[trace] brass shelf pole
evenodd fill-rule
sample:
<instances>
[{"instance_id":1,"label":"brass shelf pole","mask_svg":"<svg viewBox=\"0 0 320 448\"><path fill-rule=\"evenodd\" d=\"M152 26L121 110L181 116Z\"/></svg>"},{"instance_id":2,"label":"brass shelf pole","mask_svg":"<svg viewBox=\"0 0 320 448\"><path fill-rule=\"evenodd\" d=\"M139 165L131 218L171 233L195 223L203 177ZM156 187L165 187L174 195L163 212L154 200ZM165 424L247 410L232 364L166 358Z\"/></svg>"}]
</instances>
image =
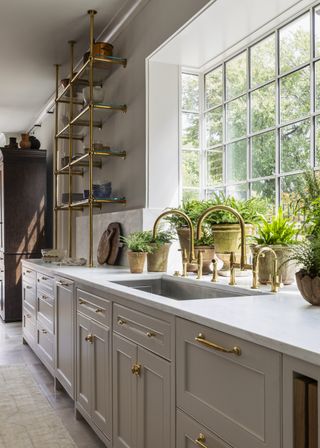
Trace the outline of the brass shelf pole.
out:
<instances>
[{"instance_id":1,"label":"brass shelf pole","mask_svg":"<svg viewBox=\"0 0 320 448\"><path fill-rule=\"evenodd\" d=\"M73 127L70 123L69 128L69 166L68 187L69 195L68 226L68 256L72 258L73 238L73 213L71 205L72 203L73 181L72 170L70 163L72 161L73 153ZM70 46L70 89L69 112L69 124L73 119L73 85L71 82L72 77L73 79L74 65L74 49L75 41L69 41Z\"/></svg>"},{"instance_id":2,"label":"brass shelf pole","mask_svg":"<svg viewBox=\"0 0 320 448\"><path fill-rule=\"evenodd\" d=\"M89 112L89 187L89 200L88 204L89 226L89 245L88 266L93 268L93 204L93 160L93 141L94 137L93 132L94 117L93 96L93 55L94 33L94 17L97 11L93 10L89 10L88 13L90 17L90 49L89 80L90 93Z\"/></svg>"},{"instance_id":3,"label":"brass shelf pole","mask_svg":"<svg viewBox=\"0 0 320 448\"><path fill-rule=\"evenodd\" d=\"M58 245L58 212L57 208L58 204L58 183L57 168L58 150L59 152L58 146L59 142L57 137L58 129L58 103L56 100L55 105L55 141L53 159L53 171L54 175L53 186L54 208L53 234L54 236L53 247L57 249ZM58 96L59 84L59 78L60 64L55 64L56 72L56 90L55 99L57 100Z\"/></svg>"}]
</instances>

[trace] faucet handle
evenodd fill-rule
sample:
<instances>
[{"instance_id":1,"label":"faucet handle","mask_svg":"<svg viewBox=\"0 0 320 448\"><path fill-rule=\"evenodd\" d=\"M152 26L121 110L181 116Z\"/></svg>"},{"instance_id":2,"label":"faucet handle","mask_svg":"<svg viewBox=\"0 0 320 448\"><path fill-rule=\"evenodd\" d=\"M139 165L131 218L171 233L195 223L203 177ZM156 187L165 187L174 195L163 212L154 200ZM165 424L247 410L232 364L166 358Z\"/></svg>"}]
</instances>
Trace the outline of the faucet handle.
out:
<instances>
[{"instance_id":1,"label":"faucet handle","mask_svg":"<svg viewBox=\"0 0 320 448\"><path fill-rule=\"evenodd\" d=\"M218 280L218 268L217 261L214 257L214 259L212 259L213 268L212 269L212 275L211 282L217 282Z\"/></svg>"},{"instance_id":2,"label":"faucet handle","mask_svg":"<svg viewBox=\"0 0 320 448\"><path fill-rule=\"evenodd\" d=\"M236 257L235 252L231 252L230 255L230 280L229 285L233 286L236 285L235 272L236 266L235 268L236 262Z\"/></svg>"}]
</instances>

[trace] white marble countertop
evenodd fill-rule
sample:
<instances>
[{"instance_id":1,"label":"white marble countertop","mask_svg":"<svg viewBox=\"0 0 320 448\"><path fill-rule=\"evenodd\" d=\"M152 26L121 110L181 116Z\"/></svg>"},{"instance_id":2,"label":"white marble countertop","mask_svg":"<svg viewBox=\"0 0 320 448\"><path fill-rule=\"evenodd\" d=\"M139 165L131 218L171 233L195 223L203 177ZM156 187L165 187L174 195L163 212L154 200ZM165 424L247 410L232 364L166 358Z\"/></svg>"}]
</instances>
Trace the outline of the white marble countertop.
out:
<instances>
[{"instance_id":1,"label":"white marble countertop","mask_svg":"<svg viewBox=\"0 0 320 448\"><path fill-rule=\"evenodd\" d=\"M176 300L149 293L136 290L110 282L118 281L159 278L163 275L156 273L131 274L128 269L120 267L99 267L95 268L58 266L45 263L40 260L24 260L23 265L36 268L43 272L60 275L102 290L108 289L127 299L207 326L312 363L320 366L320 307L314 307L308 304L302 297L295 286L283 287L277 294L257 295L229 298L186 300ZM238 285L250 290L251 278L237 278ZM219 284L227 284L228 279L219 276ZM184 282L197 281L188 279L178 279ZM203 281L207 283L210 279L206 276ZM269 288L260 289L268 292Z\"/></svg>"}]
</instances>

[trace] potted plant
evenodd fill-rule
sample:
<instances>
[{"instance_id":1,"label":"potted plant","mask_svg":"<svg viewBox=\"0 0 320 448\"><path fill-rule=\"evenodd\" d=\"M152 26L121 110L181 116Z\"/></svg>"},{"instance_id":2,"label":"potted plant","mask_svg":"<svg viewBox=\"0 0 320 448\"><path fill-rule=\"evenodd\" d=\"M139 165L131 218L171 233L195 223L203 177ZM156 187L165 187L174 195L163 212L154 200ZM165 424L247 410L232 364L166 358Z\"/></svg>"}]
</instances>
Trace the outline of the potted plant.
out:
<instances>
[{"instance_id":1,"label":"potted plant","mask_svg":"<svg viewBox=\"0 0 320 448\"><path fill-rule=\"evenodd\" d=\"M204 223L203 231L203 235L200 241L195 241L195 255L197 258L198 250L203 250L203 273L205 274L210 272L210 268L209 266L214 256L214 243L211 229L207 223ZM165 218L177 232L183 257L183 251L187 251L188 256L189 248L190 232L184 219L177 215L172 215ZM212 205L210 201L190 200L185 202L177 209L179 209L186 213L191 220L192 224L196 228L199 216ZM187 272L197 272L197 263L188 263L187 268Z\"/></svg>"},{"instance_id":2,"label":"potted plant","mask_svg":"<svg viewBox=\"0 0 320 448\"><path fill-rule=\"evenodd\" d=\"M216 254L224 263L222 270L228 270L230 265L229 261L230 257L229 253L234 251L238 260L240 256L241 228L236 217L227 211L217 211L209 215L205 223L211 226L215 247ZM219 205L226 205L238 211L243 218L246 225L246 236L253 235L255 226L261 221L261 215L266 213L268 205L265 199L259 198L251 198L247 200L239 200L234 197L221 194L214 194L212 198L208 203L212 206ZM247 253L250 248L248 246Z\"/></svg>"},{"instance_id":3,"label":"potted plant","mask_svg":"<svg viewBox=\"0 0 320 448\"><path fill-rule=\"evenodd\" d=\"M271 247L275 252L278 258L279 276L283 284L288 285L293 283L296 269L296 264L292 261L288 261L292 255L297 245L297 239L300 231L296 224L288 218L284 216L282 208L279 208L278 213L272 217L270 221L262 216L262 223L258 225L258 234L251 239L257 244L251 248L254 254L261 247L266 246ZM261 257L259 264L259 281L262 285L268 283L272 273L273 265L272 255L269 253L265 253L264 257Z\"/></svg>"},{"instance_id":4,"label":"potted plant","mask_svg":"<svg viewBox=\"0 0 320 448\"><path fill-rule=\"evenodd\" d=\"M299 290L304 299L313 305L320 306L320 236L317 235L297 245L294 252L290 257L290 261L292 260L302 268L296 273L296 281Z\"/></svg>"},{"instance_id":5,"label":"potted plant","mask_svg":"<svg viewBox=\"0 0 320 448\"><path fill-rule=\"evenodd\" d=\"M150 241L149 232L143 231L139 232L134 232L130 234L126 237L121 237L121 241L127 246L128 250L127 256L131 273L142 273L144 268L147 253L151 253L152 249L150 245Z\"/></svg>"},{"instance_id":6,"label":"potted plant","mask_svg":"<svg viewBox=\"0 0 320 448\"><path fill-rule=\"evenodd\" d=\"M147 233L147 237L151 250L147 255L147 268L148 272L167 272L168 257L173 238L172 232L164 231L158 232L154 239L151 231Z\"/></svg>"}]
</instances>

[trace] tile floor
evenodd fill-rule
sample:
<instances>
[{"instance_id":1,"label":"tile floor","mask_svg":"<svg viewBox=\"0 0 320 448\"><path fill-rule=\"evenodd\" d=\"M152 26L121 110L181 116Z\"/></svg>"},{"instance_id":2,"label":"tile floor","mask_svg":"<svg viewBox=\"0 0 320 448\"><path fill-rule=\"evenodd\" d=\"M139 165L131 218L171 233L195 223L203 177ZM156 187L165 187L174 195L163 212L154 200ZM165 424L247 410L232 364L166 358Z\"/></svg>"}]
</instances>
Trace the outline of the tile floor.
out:
<instances>
[{"instance_id":1,"label":"tile floor","mask_svg":"<svg viewBox=\"0 0 320 448\"><path fill-rule=\"evenodd\" d=\"M76 420L74 416L74 411L73 402L63 390L55 392L53 385L53 378L28 346L22 344L22 336L21 323L13 323L5 324L0 320L0 365L20 364L22 363L27 364L32 374L40 389L64 424L76 444L78 448L101 448L105 446L98 438L84 420Z\"/></svg>"}]
</instances>

